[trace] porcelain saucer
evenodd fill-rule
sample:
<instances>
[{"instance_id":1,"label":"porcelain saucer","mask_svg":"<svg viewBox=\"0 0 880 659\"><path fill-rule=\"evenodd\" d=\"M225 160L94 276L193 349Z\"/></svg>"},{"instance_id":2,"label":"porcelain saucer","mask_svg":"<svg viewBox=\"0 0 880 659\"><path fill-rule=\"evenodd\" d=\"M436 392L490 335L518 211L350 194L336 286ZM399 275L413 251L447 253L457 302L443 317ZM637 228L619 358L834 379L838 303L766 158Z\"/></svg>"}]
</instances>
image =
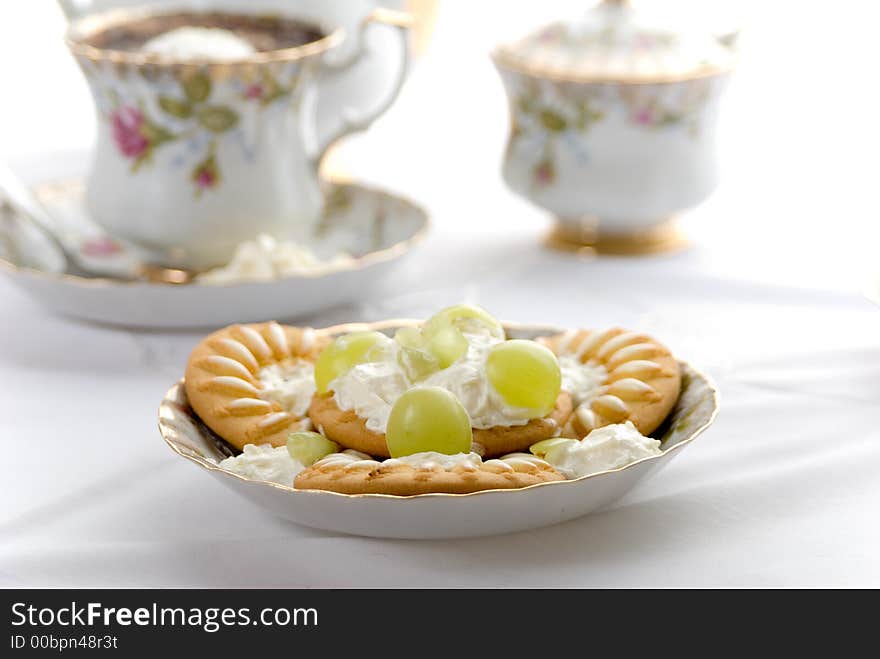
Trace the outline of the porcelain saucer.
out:
<instances>
[{"instance_id":1,"label":"porcelain saucer","mask_svg":"<svg viewBox=\"0 0 880 659\"><path fill-rule=\"evenodd\" d=\"M43 237L6 207L0 214L0 270L35 299L56 312L86 320L115 325L148 328L182 328L205 327L275 318L294 318L365 298L378 281L425 236L429 223L427 213L416 204L390 192L349 182L327 183L325 213L308 245L318 255L328 259L341 251L349 255L272 281L245 281L219 284L196 281L182 285L125 280L125 275L135 271L140 261L136 251L113 239L91 222L84 208L82 180L64 179L36 185L34 190L58 224L57 235L88 269L101 275L95 278L83 278L64 273Z\"/></svg>"},{"instance_id":2,"label":"porcelain saucer","mask_svg":"<svg viewBox=\"0 0 880 659\"><path fill-rule=\"evenodd\" d=\"M684 362L680 362L682 371L682 392L670 416L653 435L662 442L660 455L642 459L621 468L566 481L549 482L513 490L487 490L469 494L426 494L404 497L376 494L349 495L317 490L297 490L290 486L247 478L221 468L217 463L236 452L204 424L189 405L182 379L169 390L159 408L159 430L165 442L179 456L197 465L231 489L266 511L296 523L325 530L367 536L418 539L486 536L536 528L580 517L612 503L666 464L713 422L718 410L718 393L709 378ZM399 327L416 321L397 320L370 324L342 325L326 329L331 335L370 329L392 334ZM554 327L504 325L509 338L530 339L563 331Z\"/></svg>"}]
</instances>

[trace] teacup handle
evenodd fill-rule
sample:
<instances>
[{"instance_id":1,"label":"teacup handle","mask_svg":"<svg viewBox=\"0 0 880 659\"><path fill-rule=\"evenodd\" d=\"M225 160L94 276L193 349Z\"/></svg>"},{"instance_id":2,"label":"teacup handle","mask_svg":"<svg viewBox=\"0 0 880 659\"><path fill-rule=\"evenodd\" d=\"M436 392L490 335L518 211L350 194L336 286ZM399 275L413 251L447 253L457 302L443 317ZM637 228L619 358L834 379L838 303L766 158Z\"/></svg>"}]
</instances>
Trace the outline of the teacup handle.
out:
<instances>
[{"instance_id":1,"label":"teacup handle","mask_svg":"<svg viewBox=\"0 0 880 659\"><path fill-rule=\"evenodd\" d=\"M334 142L350 133L366 129L374 120L388 109L397 97L404 83L409 64L408 29L412 23L412 18L409 14L384 8L376 8L363 18L354 36L355 44L348 56L337 62L325 60L319 75L316 108L320 113L322 98L333 83L354 75L364 59L365 45L368 33L375 31L390 33L384 38L397 41L401 52L392 87L374 108L365 110L346 105L334 112L332 118L319 122L317 117L313 117L316 123L310 153L316 167L327 150Z\"/></svg>"}]
</instances>

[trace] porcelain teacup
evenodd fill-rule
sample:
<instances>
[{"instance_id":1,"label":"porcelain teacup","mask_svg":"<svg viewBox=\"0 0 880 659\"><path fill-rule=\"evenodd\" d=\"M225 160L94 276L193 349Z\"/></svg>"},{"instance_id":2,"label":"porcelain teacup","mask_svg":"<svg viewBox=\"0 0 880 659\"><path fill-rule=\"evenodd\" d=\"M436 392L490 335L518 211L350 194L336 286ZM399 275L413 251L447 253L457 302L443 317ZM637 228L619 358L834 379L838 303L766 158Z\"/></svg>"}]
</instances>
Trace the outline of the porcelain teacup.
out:
<instances>
[{"instance_id":1,"label":"porcelain teacup","mask_svg":"<svg viewBox=\"0 0 880 659\"><path fill-rule=\"evenodd\" d=\"M87 208L95 221L113 235L140 249L147 260L169 266L197 270L226 263L238 244L262 232L286 239L308 234L320 217L323 203L318 174L319 161L330 144L349 132L365 128L395 100L407 68L406 15L378 8L369 14L355 33L312 23L287 14L175 11L144 8L99 12L74 21L68 30L67 42L84 73L96 105L97 135L87 187ZM268 30L290 38L230 59L188 58L129 47L129 41L190 25L261 35ZM369 103L359 94L355 104L339 97L340 82L351 78L370 56L364 46L366 39L392 43L399 53L392 83L377 91Z\"/></svg>"}]
</instances>

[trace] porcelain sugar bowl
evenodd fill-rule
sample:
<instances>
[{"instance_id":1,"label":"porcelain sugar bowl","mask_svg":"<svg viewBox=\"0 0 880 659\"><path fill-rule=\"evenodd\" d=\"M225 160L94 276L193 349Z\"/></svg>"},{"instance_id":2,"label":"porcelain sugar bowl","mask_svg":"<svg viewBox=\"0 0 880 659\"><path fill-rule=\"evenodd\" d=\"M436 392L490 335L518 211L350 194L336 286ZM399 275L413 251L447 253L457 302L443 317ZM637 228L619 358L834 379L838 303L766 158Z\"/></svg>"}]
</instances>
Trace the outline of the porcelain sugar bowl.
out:
<instances>
[{"instance_id":1,"label":"porcelain sugar bowl","mask_svg":"<svg viewBox=\"0 0 880 659\"><path fill-rule=\"evenodd\" d=\"M627 1L605 0L573 22L551 24L516 42L496 48L492 56L510 100L512 126L502 171L510 188L553 214L558 221L552 239L571 245L589 245L601 252L640 253L664 250L680 244L673 217L705 200L717 185L715 133L720 101L735 60L731 37L679 31L647 18Z\"/></svg>"}]
</instances>

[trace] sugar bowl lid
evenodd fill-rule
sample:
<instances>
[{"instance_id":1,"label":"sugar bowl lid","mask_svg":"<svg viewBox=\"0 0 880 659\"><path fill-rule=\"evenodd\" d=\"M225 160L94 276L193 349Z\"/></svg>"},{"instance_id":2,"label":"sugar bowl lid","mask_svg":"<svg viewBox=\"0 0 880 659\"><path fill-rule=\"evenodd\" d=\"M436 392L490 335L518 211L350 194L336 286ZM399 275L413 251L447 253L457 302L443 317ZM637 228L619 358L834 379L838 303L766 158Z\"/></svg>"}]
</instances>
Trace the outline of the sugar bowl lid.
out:
<instances>
[{"instance_id":1,"label":"sugar bowl lid","mask_svg":"<svg viewBox=\"0 0 880 659\"><path fill-rule=\"evenodd\" d=\"M724 38L707 32L685 31L644 13L627 0L604 0L574 21L552 23L515 42L500 46L492 55L498 66L537 76L580 82L664 82L703 77L726 71L733 67L736 54Z\"/></svg>"}]
</instances>

